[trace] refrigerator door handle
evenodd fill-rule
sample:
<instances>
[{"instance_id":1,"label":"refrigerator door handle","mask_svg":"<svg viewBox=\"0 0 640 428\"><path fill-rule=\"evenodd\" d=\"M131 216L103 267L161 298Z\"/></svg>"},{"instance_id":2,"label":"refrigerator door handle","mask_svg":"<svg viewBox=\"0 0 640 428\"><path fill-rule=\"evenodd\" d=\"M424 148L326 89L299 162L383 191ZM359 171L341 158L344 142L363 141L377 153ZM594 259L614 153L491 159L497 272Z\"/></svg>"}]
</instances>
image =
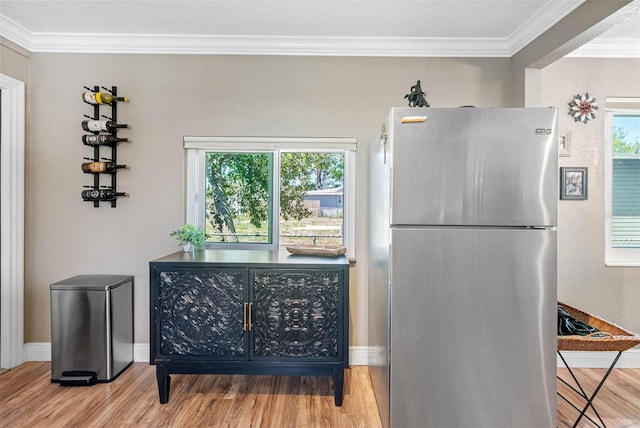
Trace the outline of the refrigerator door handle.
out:
<instances>
[{"instance_id":1,"label":"refrigerator door handle","mask_svg":"<svg viewBox=\"0 0 640 428\"><path fill-rule=\"evenodd\" d=\"M388 139L388 134L386 130L386 126L384 122L381 127L380 144L380 149L382 150L383 154L383 164L387 165L387 150L386 146Z\"/></svg>"}]
</instances>

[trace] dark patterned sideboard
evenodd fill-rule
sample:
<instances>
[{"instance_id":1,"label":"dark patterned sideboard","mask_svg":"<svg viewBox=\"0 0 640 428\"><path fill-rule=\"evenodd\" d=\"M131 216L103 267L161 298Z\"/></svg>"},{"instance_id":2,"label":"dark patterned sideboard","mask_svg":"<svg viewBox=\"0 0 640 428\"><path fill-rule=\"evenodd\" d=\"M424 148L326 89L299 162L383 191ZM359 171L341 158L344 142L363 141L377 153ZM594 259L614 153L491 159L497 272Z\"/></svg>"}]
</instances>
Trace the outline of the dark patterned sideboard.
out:
<instances>
[{"instance_id":1,"label":"dark patterned sideboard","mask_svg":"<svg viewBox=\"0 0 640 428\"><path fill-rule=\"evenodd\" d=\"M286 251L268 250L197 250L193 253L178 252L150 262L150 336L151 348L150 363L155 365L161 404L169 400L170 374L258 374L281 375L333 375L335 391L335 405L342 404L344 371L348 366L349 261L343 256L333 258L289 255Z\"/></svg>"}]
</instances>

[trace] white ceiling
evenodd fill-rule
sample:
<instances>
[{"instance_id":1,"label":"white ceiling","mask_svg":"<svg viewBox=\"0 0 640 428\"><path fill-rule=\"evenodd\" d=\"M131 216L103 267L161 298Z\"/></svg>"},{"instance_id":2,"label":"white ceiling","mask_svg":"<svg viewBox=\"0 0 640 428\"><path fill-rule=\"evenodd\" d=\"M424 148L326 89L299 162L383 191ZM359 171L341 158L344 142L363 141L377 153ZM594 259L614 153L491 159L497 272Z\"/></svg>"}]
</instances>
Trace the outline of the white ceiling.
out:
<instances>
[{"instance_id":1,"label":"white ceiling","mask_svg":"<svg viewBox=\"0 0 640 428\"><path fill-rule=\"evenodd\" d=\"M581 4L582 0L278 0L0 0L0 35L33 52L103 52L340 55L510 57ZM640 15L636 15L577 51L589 56L640 56Z\"/></svg>"}]
</instances>

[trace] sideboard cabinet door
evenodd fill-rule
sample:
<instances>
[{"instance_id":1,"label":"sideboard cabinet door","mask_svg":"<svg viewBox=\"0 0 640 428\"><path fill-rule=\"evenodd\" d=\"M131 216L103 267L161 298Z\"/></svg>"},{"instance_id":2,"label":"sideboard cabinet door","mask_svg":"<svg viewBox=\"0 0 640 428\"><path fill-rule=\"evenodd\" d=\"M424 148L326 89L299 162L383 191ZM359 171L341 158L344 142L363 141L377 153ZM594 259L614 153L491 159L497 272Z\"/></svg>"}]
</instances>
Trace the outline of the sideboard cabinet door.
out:
<instances>
[{"instance_id":1,"label":"sideboard cabinet door","mask_svg":"<svg viewBox=\"0 0 640 428\"><path fill-rule=\"evenodd\" d=\"M344 315L342 294L343 270L311 269L298 270L286 269L251 269L250 277L253 307L252 317L253 323L251 341L251 359L297 360L312 361L339 361L342 357L343 347L341 335Z\"/></svg>"},{"instance_id":2,"label":"sideboard cabinet door","mask_svg":"<svg viewBox=\"0 0 640 428\"><path fill-rule=\"evenodd\" d=\"M244 360L248 359L247 346L247 333L243 328L245 314L244 305L247 300L248 269L230 268L200 268L191 270L175 268L158 272L155 309L157 314L156 356L185 357L194 356L203 357L207 359Z\"/></svg>"}]
</instances>

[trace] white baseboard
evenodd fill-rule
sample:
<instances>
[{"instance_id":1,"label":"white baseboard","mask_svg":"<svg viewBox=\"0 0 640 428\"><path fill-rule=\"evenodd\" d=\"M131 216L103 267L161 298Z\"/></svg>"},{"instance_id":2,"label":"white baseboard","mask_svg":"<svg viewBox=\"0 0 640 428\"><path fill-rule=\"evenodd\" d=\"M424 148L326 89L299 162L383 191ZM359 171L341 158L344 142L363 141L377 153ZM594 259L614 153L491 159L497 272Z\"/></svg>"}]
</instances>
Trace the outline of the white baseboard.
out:
<instances>
[{"instance_id":1,"label":"white baseboard","mask_svg":"<svg viewBox=\"0 0 640 428\"><path fill-rule=\"evenodd\" d=\"M51 344L44 342L33 342L24 344L23 359L25 361L51 361ZM350 348L350 365L368 365L368 346L354 346ZM148 343L135 343L133 347L133 356L134 362L149 362L150 354L150 348Z\"/></svg>"},{"instance_id":2,"label":"white baseboard","mask_svg":"<svg viewBox=\"0 0 640 428\"><path fill-rule=\"evenodd\" d=\"M609 368L618 352L609 352L563 351L562 354L568 365L572 368ZM618 368L640 368L640 348L634 348L623 352L615 367ZM565 367L560 358L561 357L557 357L557 367Z\"/></svg>"},{"instance_id":3,"label":"white baseboard","mask_svg":"<svg viewBox=\"0 0 640 428\"><path fill-rule=\"evenodd\" d=\"M608 368L615 357L616 352L563 352L563 356L571 368ZM23 357L24 361L51 361L51 347L50 343L38 343L32 342L24 345ZM633 348L623 353L616 365L616 368L640 368L640 348ZM368 365L369 346L350 346L349 351L350 365L354 366L361 365ZM149 344L145 343L136 343L133 350L135 362L149 362L150 351ZM557 361L557 367L565 367L558 356Z\"/></svg>"},{"instance_id":4,"label":"white baseboard","mask_svg":"<svg viewBox=\"0 0 640 428\"><path fill-rule=\"evenodd\" d=\"M23 361L51 361L51 344L43 342L33 342L31 343L25 343L23 347Z\"/></svg>"},{"instance_id":5,"label":"white baseboard","mask_svg":"<svg viewBox=\"0 0 640 428\"><path fill-rule=\"evenodd\" d=\"M47 342L33 342L24 344L23 353L23 361L51 361L51 344ZM133 344L133 356L134 362L149 362L150 351L149 344L145 343L139 344Z\"/></svg>"},{"instance_id":6,"label":"white baseboard","mask_svg":"<svg viewBox=\"0 0 640 428\"><path fill-rule=\"evenodd\" d=\"M364 366L368 365L368 352L369 354L368 346L351 346L349 349L349 362L350 366Z\"/></svg>"}]
</instances>

